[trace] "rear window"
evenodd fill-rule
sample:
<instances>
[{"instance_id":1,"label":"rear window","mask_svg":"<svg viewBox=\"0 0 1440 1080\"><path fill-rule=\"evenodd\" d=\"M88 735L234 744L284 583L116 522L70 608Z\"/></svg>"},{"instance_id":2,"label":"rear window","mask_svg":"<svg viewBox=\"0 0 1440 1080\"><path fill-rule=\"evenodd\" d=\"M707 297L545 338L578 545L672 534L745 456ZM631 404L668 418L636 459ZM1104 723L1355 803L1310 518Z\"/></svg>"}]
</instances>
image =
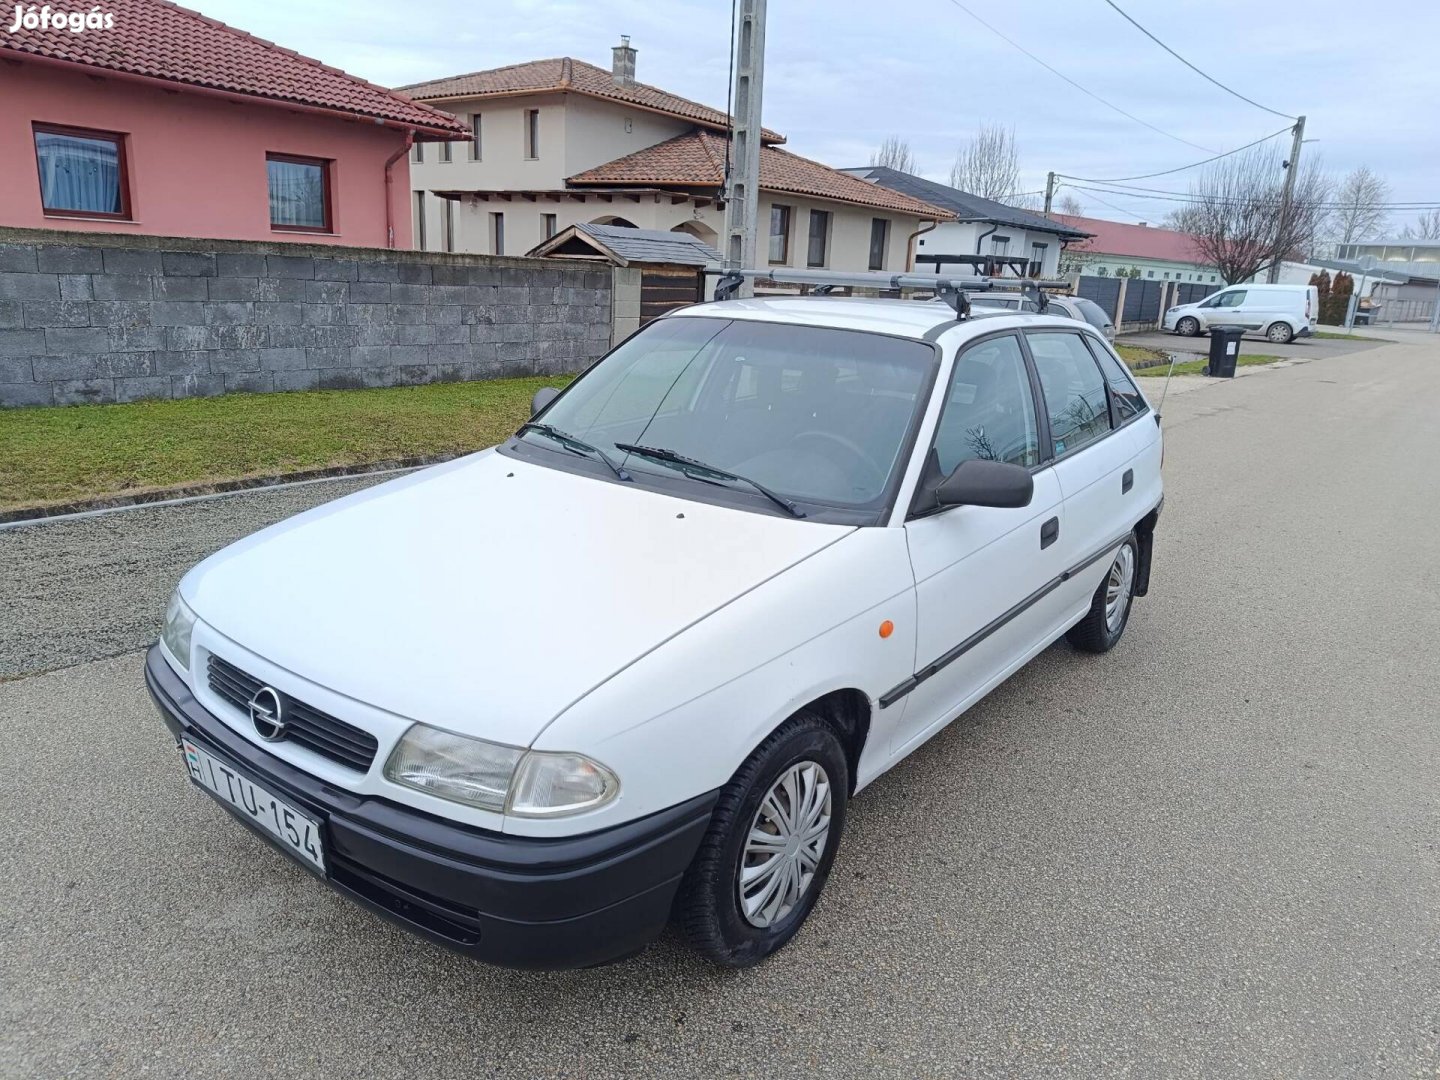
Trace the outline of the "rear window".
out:
<instances>
[{"instance_id":1,"label":"rear window","mask_svg":"<svg viewBox=\"0 0 1440 1080\"><path fill-rule=\"evenodd\" d=\"M1083 317L1090 325L1102 330L1112 325L1110 318L1100 306L1093 301L1083 298L1077 298L1072 301Z\"/></svg>"}]
</instances>

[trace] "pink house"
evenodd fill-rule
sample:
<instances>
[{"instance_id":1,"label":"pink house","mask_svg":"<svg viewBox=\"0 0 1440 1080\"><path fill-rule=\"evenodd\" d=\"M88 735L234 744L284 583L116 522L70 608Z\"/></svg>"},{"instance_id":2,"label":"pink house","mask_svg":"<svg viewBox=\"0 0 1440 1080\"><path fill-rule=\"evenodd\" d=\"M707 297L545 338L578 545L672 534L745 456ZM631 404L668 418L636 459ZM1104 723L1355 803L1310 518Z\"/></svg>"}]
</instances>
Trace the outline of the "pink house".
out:
<instances>
[{"instance_id":1,"label":"pink house","mask_svg":"<svg viewBox=\"0 0 1440 1080\"><path fill-rule=\"evenodd\" d=\"M0 225L121 233L408 248L412 244L408 150L414 142L469 139L468 128L454 117L163 0L109 0L95 9L103 15L81 30L53 4L5 6L0 25Z\"/></svg>"}]
</instances>

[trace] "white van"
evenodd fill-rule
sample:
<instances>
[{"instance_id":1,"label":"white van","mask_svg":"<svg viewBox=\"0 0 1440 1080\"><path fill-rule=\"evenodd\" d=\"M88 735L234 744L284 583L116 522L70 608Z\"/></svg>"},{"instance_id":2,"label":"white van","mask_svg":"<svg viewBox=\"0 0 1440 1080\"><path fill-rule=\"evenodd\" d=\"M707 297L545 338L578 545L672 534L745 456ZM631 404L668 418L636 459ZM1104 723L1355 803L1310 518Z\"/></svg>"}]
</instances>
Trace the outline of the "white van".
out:
<instances>
[{"instance_id":1,"label":"white van","mask_svg":"<svg viewBox=\"0 0 1440 1080\"><path fill-rule=\"evenodd\" d=\"M1317 287L1310 285L1285 284L1244 284L1227 287L1197 303L1175 306L1167 310L1163 322L1164 329L1186 336L1197 335L1216 325L1240 326L1249 331L1259 331L1271 342L1282 344L1313 332L1318 318L1319 300Z\"/></svg>"}]
</instances>

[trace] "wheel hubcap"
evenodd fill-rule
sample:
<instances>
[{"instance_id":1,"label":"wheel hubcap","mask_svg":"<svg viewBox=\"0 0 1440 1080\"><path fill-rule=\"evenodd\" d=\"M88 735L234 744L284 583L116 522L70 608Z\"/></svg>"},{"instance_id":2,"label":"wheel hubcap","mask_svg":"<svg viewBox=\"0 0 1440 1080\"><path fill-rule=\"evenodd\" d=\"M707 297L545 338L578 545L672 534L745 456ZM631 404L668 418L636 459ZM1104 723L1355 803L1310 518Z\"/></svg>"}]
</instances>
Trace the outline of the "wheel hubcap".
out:
<instances>
[{"instance_id":1,"label":"wheel hubcap","mask_svg":"<svg viewBox=\"0 0 1440 1080\"><path fill-rule=\"evenodd\" d=\"M1109 572L1106 590L1106 621L1109 632L1115 633L1120 627L1133 586L1135 569L1135 553L1133 548L1128 542L1120 550Z\"/></svg>"},{"instance_id":2,"label":"wheel hubcap","mask_svg":"<svg viewBox=\"0 0 1440 1080\"><path fill-rule=\"evenodd\" d=\"M826 847L832 817L831 783L823 767L811 760L792 765L775 782L762 801L752 821L740 861L737 894L741 912L751 925L765 929L790 914L811 886Z\"/></svg>"}]
</instances>

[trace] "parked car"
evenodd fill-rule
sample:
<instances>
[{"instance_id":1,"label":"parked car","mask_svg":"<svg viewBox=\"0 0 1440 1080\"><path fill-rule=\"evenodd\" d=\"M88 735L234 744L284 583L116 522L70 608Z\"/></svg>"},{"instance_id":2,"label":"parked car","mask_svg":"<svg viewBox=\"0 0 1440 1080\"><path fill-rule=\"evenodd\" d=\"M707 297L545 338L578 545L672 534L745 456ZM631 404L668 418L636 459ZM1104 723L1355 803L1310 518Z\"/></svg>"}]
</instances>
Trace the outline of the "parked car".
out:
<instances>
[{"instance_id":1,"label":"parked car","mask_svg":"<svg viewBox=\"0 0 1440 1080\"><path fill-rule=\"evenodd\" d=\"M1114 341L1115 330L1112 320L1098 304L1086 298L1061 295L1047 295L1046 314L1069 318L1088 323L1100 331L1107 340ZM975 293L972 298L972 306L978 310L1000 310L1038 312L1040 307L1035 300L1018 295L1006 295L991 293Z\"/></svg>"},{"instance_id":2,"label":"parked car","mask_svg":"<svg viewBox=\"0 0 1440 1080\"><path fill-rule=\"evenodd\" d=\"M779 297L700 304L651 322L561 391L539 392L534 417L501 446L370 488L270 527L207 558L182 578L146 664L146 681L194 784L333 888L412 931L490 962L531 968L594 965L637 952L673 918L694 948L719 965L752 965L786 943L806 919L830 875L851 799L1062 635L1082 652L1105 653L1123 637L1134 597L1146 595L1162 494L1160 420L1103 337L1085 322L1019 313L961 319L926 302ZM898 838L892 856L924 861L924 837ZM198 837L186 857L217 857ZM237 892L249 893L245 869L229 876Z\"/></svg>"},{"instance_id":3,"label":"parked car","mask_svg":"<svg viewBox=\"0 0 1440 1080\"><path fill-rule=\"evenodd\" d=\"M1284 345L1296 337L1312 334L1319 312L1318 288L1310 285L1246 284L1225 288L1196 303L1175 306L1168 309L1162 322L1165 329L1184 336L1197 335L1216 325L1231 325L1262 333L1271 342Z\"/></svg>"}]
</instances>

